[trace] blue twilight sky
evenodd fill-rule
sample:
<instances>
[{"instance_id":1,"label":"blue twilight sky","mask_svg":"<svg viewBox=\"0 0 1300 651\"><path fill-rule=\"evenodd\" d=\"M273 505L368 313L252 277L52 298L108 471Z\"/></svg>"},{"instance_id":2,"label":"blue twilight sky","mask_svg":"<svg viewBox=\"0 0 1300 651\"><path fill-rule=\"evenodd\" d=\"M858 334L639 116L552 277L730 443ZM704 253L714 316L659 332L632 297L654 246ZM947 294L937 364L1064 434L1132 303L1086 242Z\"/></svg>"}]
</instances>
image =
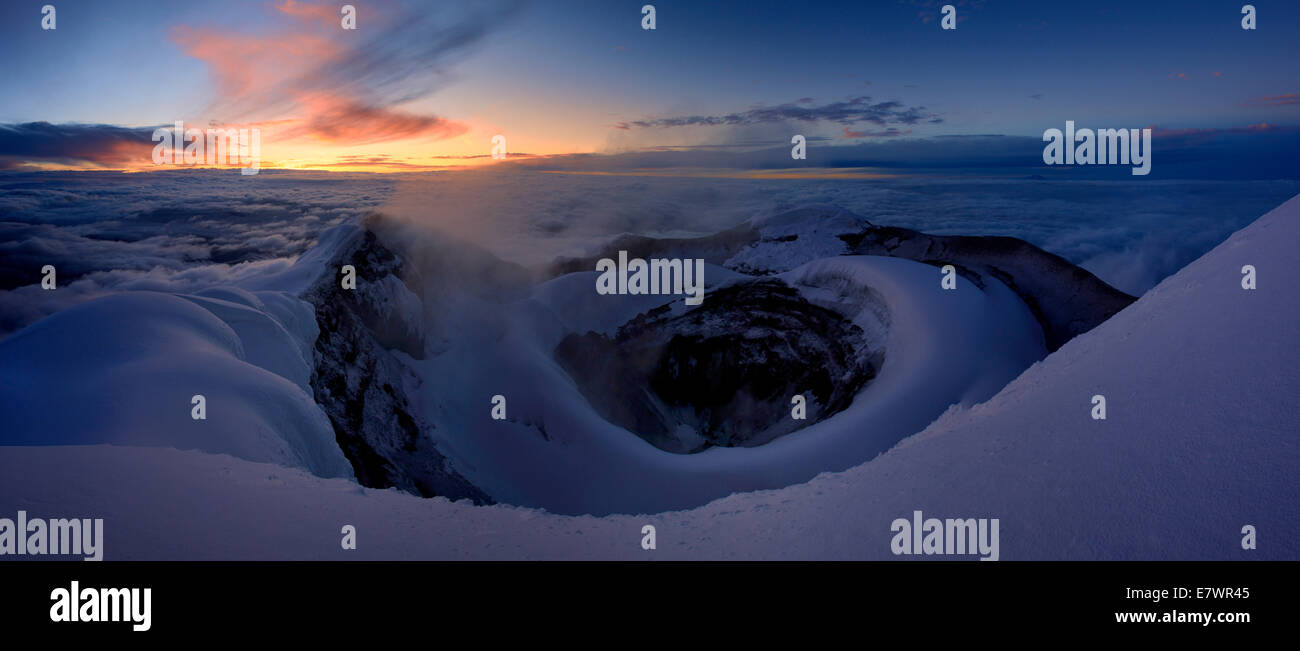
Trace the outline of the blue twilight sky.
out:
<instances>
[{"instance_id":1,"label":"blue twilight sky","mask_svg":"<svg viewBox=\"0 0 1300 651\"><path fill-rule=\"evenodd\" d=\"M432 2L354 1L359 29L349 33L338 26L339 3L288 0L201 2L116 2L57 0L57 30L40 29L42 2L5 2L0 27L0 54L6 62L0 97L0 157L25 160L86 158L112 168L111 159L32 142L50 135L19 128L37 122L146 127L176 121L292 125L281 140L280 158L316 164L362 154L418 162L423 154L446 158L482 155L491 133L509 134L512 151L546 155L625 152L666 147L773 145L787 142L792 131L824 145L855 145L953 135L996 134L1035 137L1067 120L1098 127L1155 127L1168 133L1287 134L1300 124L1300 3L1258 0L1257 30L1242 30L1241 2L1072 2L956 1L959 29L940 29L940 2L929 0L861 0L853 2L656 1L656 30L641 29L643 0ZM357 125L385 124L376 137Z\"/></svg>"}]
</instances>

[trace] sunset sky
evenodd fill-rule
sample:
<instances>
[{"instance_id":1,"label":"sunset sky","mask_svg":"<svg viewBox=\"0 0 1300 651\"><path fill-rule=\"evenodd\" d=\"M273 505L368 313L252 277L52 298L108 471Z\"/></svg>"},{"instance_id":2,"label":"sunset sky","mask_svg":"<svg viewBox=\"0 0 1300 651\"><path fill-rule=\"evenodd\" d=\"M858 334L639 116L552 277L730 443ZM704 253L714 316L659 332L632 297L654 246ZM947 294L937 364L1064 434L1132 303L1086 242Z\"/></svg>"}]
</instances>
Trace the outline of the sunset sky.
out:
<instances>
[{"instance_id":1,"label":"sunset sky","mask_svg":"<svg viewBox=\"0 0 1300 651\"><path fill-rule=\"evenodd\" d=\"M151 169L152 129L182 120L189 126L255 126L262 130L262 167L395 171L490 162L491 136L505 135L511 156L627 155L641 153L788 150L791 134L805 134L811 147L858 147L849 159L946 136L998 135L1037 138L1068 120L1101 127L1155 127L1158 135L1208 139L1294 133L1300 122L1300 4L1257 1L1259 29L1241 30L1239 3L1089 2L1070 10L1064 3L957 1L960 24L954 32L939 29L939 2L929 0L829 3L657 1L657 30L641 29L641 1L507 2L375 2L356 0L358 30L340 29L340 2L314 3L295 0L200 2L56 0L57 30L41 30L41 2L6 2L0 22L0 50L6 70L0 85L0 169ZM706 165L720 158L680 156L674 164Z\"/></svg>"}]
</instances>

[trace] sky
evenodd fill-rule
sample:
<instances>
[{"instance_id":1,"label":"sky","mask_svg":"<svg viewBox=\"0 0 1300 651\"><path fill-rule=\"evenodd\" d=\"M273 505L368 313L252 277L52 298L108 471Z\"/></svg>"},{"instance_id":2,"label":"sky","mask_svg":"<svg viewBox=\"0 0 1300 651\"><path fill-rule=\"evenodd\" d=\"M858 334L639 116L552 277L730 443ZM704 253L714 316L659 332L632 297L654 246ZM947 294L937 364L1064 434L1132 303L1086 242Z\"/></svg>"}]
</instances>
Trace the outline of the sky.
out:
<instances>
[{"instance_id":1,"label":"sky","mask_svg":"<svg viewBox=\"0 0 1300 651\"><path fill-rule=\"evenodd\" d=\"M260 129L262 166L351 171L401 171L491 163L492 137L505 135L509 160L589 171L676 167L792 168L787 155L792 134L806 135L810 167L949 167L985 153L1034 164L1043 131L1071 121L1100 128L1150 128L1187 152L1228 148L1245 161L1272 161L1250 176L1296 178L1293 153L1300 121L1300 4L1257 1L1257 30L1242 30L1241 2L1040 2L956 1L958 29L940 29L940 2L932 0L825 2L655 2L655 30L642 29L642 0L423 2L355 1L357 30L342 30L339 3L275 0L88 2L56 1L56 30L42 30L42 2L5 2L0 20L0 56L8 63L0 87L0 169L151 169L152 129L183 120L188 127L223 126ZM1234 164L1190 172L1214 175L1242 169Z\"/></svg>"}]
</instances>

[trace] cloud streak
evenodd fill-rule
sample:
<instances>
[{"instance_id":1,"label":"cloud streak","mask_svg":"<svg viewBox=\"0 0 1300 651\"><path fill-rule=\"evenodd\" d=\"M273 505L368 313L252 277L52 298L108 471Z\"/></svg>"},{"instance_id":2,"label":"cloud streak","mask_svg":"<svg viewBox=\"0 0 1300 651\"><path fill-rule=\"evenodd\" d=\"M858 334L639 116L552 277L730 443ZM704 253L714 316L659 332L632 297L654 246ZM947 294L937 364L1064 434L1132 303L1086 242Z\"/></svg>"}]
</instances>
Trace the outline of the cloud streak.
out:
<instances>
[{"instance_id":1,"label":"cloud streak","mask_svg":"<svg viewBox=\"0 0 1300 651\"><path fill-rule=\"evenodd\" d=\"M864 123L884 127L892 125L914 125L922 123L937 124L943 122L943 118L926 110L924 106L909 107L897 101L873 102L870 96L857 96L841 101L814 106L807 98L773 107L759 107L740 112L718 115L698 115L655 118L619 123L616 127L622 129L660 129L693 126L717 127L722 126L747 126L788 122L815 123L822 122L833 123L849 127Z\"/></svg>"},{"instance_id":2,"label":"cloud streak","mask_svg":"<svg viewBox=\"0 0 1300 651\"><path fill-rule=\"evenodd\" d=\"M401 109L405 103L430 96L449 79L451 66L473 50L514 13L519 3L490 1L457 7L419 6L395 2L368 4L363 30L341 31L337 6L287 0L276 7L290 23L285 29L262 34L241 34L202 27L176 26L169 36L188 55L209 65L218 89L217 98L206 111L221 122L251 122L288 119L289 126L276 136L287 139L308 137L328 143L354 145L417 138L440 140L464 134L469 126L440 116L415 114Z\"/></svg>"},{"instance_id":3,"label":"cloud streak","mask_svg":"<svg viewBox=\"0 0 1300 651\"><path fill-rule=\"evenodd\" d=\"M1286 93L1282 94L1257 98L1251 102L1251 104L1261 106L1281 106L1296 105L1300 104L1300 94L1296 93Z\"/></svg>"}]
</instances>

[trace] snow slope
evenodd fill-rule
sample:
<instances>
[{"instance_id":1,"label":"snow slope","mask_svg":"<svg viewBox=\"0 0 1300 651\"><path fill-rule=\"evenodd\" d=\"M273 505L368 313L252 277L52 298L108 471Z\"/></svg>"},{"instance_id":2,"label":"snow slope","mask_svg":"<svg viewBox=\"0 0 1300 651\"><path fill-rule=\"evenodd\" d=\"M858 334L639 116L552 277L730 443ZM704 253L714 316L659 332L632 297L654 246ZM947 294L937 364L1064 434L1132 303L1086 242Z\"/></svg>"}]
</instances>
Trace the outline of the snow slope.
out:
<instances>
[{"instance_id":1,"label":"snow slope","mask_svg":"<svg viewBox=\"0 0 1300 651\"><path fill-rule=\"evenodd\" d=\"M779 277L811 295L871 291L883 298L890 322L883 369L845 411L759 447L712 448L695 454L668 453L600 417L553 358L555 347L567 332L600 331L664 302L684 310L680 296L597 296L592 273L568 274L540 286L531 299L511 305L512 314L477 327L444 353L421 360L406 359L425 384L420 388L426 419L436 425L431 435L467 478L498 501L572 514L636 513L689 508L738 491L778 488L807 480L826 470L843 470L874 457L925 426L953 403L971 404L989 398L1021 370L1044 355L1041 332L1028 309L1005 285L989 277L983 290L965 281L958 291L943 291L938 268L907 260L882 257L836 257L810 263ZM490 419L491 396L507 398L508 420ZM710 266L704 277L732 281L736 274Z\"/></svg>"},{"instance_id":2,"label":"snow slope","mask_svg":"<svg viewBox=\"0 0 1300 651\"><path fill-rule=\"evenodd\" d=\"M310 305L276 292L251 293L235 288L216 288L191 296L139 291L114 294L63 310L18 332L0 344L0 445L69 445L95 443L161 446L231 454L240 458L303 468L322 476L351 477L351 467L338 448L330 424L311 397L309 353L300 343L316 338ZM193 395L206 398L206 420L191 418Z\"/></svg>"},{"instance_id":3,"label":"snow slope","mask_svg":"<svg viewBox=\"0 0 1300 651\"><path fill-rule=\"evenodd\" d=\"M0 456L0 505L45 514L105 517L109 559L146 558L443 558L689 558L782 559L890 558L890 522L920 509L929 517L1000 518L1001 559L1300 559L1300 522L1297 518L1300 404L1294 399L1300 389L1300 298L1287 281L1300 231L1300 196L1262 217L1104 323L1036 364L984 404L955 410L871 462L782 489L733 495L698 508L649 516L567 517L519 507L481 506L359 488L352 481L316 478L301 471L198 452L104 446L6 448ZM344 552L338 544L342 524L358 526L358 550ZM1090 397L1100 392L1109 399L1107 420L1090 419ZM1243 264L1256 266L1260 289L1248 292L1239 286ZM657 526L658 550L641 550L641 527L648 522ZM1242 550L1240 531L1248 523L1259 530L1258 550Z\"/></svg>"}]
</instances>

